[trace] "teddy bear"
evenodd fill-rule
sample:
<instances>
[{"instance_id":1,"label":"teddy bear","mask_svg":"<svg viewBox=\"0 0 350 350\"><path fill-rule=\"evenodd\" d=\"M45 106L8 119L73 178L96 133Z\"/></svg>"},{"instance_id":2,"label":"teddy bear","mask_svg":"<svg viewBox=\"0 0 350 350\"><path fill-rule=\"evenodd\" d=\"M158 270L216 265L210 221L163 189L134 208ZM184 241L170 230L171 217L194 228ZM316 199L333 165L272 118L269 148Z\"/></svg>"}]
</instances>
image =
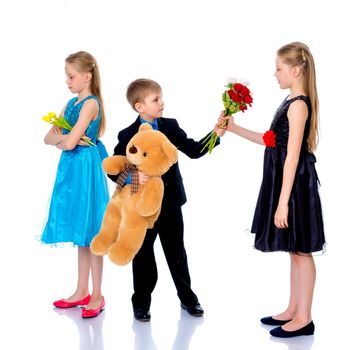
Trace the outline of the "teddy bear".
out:
<instances>
[{"instance_id":1,"label":"teddy bear","mask_svg":"<svg viewBox=\"0 0 350 350\"><path fill-rule=\"evenodd\" d=\"M117 187L107 206L99 233L93 239L90 246L91 251L96 255L108 255L111 261L118 265L126 265L132 260L142 245L147 229L153 228L155 222L158 218L160 213L164 190L164 186L161 176L168 171L171 166L177 162L178 156L177 149L161 131L153 130L149 124L145 123L140 126L138 131L130 140L126 148L126 156L117 155L105 158L102 164L103 168L107 174L115 175L120 174L117 180ZM150 178L143 184L138 184L138 169ZM131 184L123 185L131 172Z\"/></svg>"}]
</instances>

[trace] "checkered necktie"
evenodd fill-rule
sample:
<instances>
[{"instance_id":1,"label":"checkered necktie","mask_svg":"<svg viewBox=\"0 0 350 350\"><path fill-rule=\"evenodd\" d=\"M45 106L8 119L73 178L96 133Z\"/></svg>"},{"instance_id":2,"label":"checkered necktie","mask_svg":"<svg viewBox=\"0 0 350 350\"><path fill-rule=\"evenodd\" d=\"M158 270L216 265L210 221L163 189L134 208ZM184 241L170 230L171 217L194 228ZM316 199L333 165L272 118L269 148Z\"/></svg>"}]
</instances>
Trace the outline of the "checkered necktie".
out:
<instances>
[{"instance_id":1,"label":"checkered necktie","mask_svg":"<svg viewBox=\"0 0 350 350\"><path fill-rule=\"evenodd\" d=\"M119 193L122 189L130 173L131 173L131 194L133 194L137 192L139 183L138 175L138 171L135 165L130 164L126 164L125 166L125 170L119 175L116 182L117 184L117 190Z\"/></svg>"}]
</instances>

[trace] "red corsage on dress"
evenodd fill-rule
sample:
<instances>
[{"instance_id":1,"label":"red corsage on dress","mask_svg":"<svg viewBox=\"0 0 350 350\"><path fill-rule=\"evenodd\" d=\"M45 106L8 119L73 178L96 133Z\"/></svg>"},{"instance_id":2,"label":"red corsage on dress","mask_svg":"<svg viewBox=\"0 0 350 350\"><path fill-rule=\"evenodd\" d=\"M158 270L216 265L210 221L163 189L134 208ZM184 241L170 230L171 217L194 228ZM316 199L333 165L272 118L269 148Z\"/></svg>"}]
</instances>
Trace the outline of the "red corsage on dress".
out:
<instances>
[{"instance_id":1,"label":"red corsage on dress","mask_svg":"<svg viewBox=\"0 0 350 350\"><path fill-rule=\"evenodd\" d=\"M265 147L275 148L276 146L276 135L273 130L269 130L265 132L262 137L265 145L267 146Z\"/></svg>"}]
</instances>

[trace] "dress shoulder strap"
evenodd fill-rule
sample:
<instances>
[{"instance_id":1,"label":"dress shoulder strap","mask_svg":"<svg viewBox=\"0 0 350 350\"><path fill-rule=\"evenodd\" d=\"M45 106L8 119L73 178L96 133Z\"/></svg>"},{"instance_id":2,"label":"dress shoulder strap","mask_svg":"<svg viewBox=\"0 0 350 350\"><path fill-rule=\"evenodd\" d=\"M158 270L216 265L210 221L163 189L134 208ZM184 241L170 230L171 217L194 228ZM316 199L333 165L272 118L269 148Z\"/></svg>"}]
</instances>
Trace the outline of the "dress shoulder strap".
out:
<instances>
[{"instance_id":1,"label":"dress shoulder strap","mask_svg":"<svg viewBox=\"0 0 350 350\"><path fill-rule=\"evenodd\" d=\"M288 100L291 103L297 100L301 100L305 102L307 105L310 101L310 100L308 96L302 95L298 95L300 96L297 96Z\"/></svg>"},{"instance_id":2,"label":"dress shoulder strap","mask_svg":"<svg viewBox=\"0 0 350 350\"><path fill-rule=\"evenodd\" d=\"M97 101L99 106L100 106L100 102L98 98L94 95L90 95L86 97L80 102L82 103L90 99L93 99Z\"/></svg>"}]
</instances>

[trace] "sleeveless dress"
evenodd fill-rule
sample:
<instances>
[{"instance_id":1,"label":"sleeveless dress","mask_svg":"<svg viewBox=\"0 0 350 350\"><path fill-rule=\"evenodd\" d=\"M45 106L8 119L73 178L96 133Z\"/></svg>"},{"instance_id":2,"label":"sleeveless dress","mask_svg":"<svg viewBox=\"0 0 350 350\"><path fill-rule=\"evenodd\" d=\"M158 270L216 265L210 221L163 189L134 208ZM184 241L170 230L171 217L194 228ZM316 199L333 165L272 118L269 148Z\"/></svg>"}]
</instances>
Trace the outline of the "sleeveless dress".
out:
<instances>
[{"instance_id":1,"label":"sleeveless dress","mask_svg":"<svg viewBox=\"0 0 350 350\"><path fill-rule=\"evenodd\" d=\"M105 149L101 142L96 139L98 131L99 124L101 117L99 112L98 116L95 120L91 121L85 133L98 146L81 146L77 145L73 150L62 151L58 166L56 178L51 198L49 211L47 221L41 236L41 243L52 244L66 242L70 242L74 245L88 247L93 237L99 232L106 206L109 200L109 196L106 178L102 166L102 160L106 155ZM77 96L69 101L64 113L64 117L73 128L79 117L80 111L85 101L89 99L94 99L99 102L95 96L89 96L77 103ZM63 130L64 135L69 131Z\"/></svg>"},{"instance_id":2,"label":"sleeveless dress","mask_svg":"<svg viewBox=\"0 0 350 350\"><path fill-rule=\"evenodd\" d=\"M314 155L307 150L307 139L310 128L311 105L308 96L298 96L288 100L284 100L276 112L270 128L275 134L276 147L266 147L264 156L263 177L255 211L251 232L255 234L255 248L264 252L281 251L291 252L310 253L323 250L325 242L321 203L318 191L318 178L315 167L316 159ZM282 185L283 169L287 153L287 146L289 134L289 123L287 115L290 104L297 100L302 100L307 104L309 116L306 122L299 160L289 201L288 228L280 229L274 225L274 216L278 203Z\"/></svg>"}]
</instances>

